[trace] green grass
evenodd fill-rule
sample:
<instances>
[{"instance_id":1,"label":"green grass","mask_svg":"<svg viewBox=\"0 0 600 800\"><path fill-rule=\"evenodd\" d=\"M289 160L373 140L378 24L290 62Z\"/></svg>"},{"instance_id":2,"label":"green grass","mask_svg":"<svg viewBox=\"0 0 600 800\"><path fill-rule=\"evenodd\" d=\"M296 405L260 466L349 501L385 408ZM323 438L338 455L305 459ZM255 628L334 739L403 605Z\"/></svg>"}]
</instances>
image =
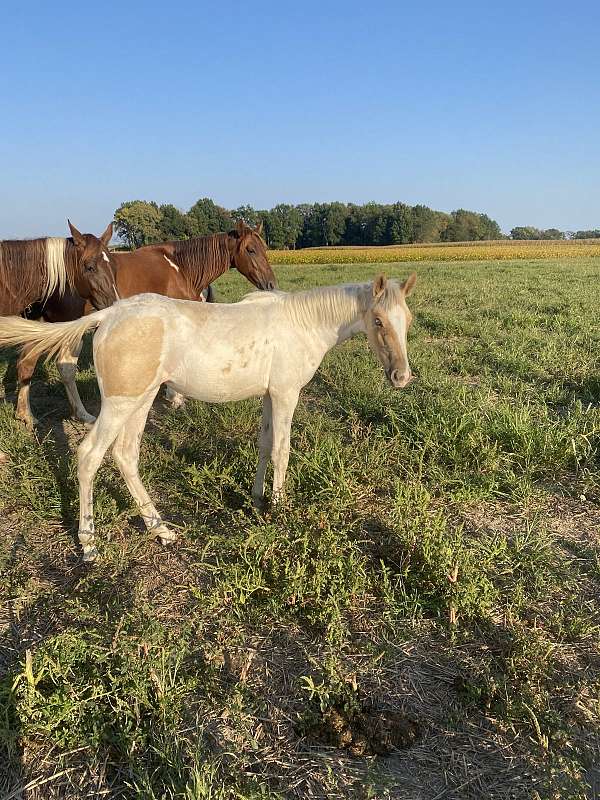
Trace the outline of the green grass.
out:
<instances>
[{"instance_id":1,"label":"green grass","mask_svg":"<svg viewBox=\"0 0 600 800\"><path fill-rule=\"evenodd\" d=\"M600 792L600 479L598 446L600 439L600 259L419 264L409 351L417 382L404 392L391 391L362 337L332 351L301 397L293 427L287 504L273 513L257 514L250 503L260 409L258 400L216 407L192 402L177 412L155 405L142 446L141 473L161 511L183 534L173 549L162 549L145 534L117 469L107 459L96 480L95 513L101 558L91 569L81 564L75 535L77 503L73 449L85 431L63 420L67 409L54 365L39 368L50 384L34 383L31 400L41 423L34 436L16 424L9 404L0 407L0 437L11 462L0 468L0 670L0 782L0 794L31 783L29 798L97 796L218 800L291 797L414 798L589 798ZM333 711L352 719L403 711L420 729L417 741L388 755L357 754L322 734ZM378 264L278 267L282 289L371 279ZM84 402L97 411L97 394L87 348L78 381ZM221 300L239 299L248 286L233 272L215 285ZM14 357L1 361L6 392L14 391ZM405 276L410 264L384 264L388 276Z\"/></svg>"}]
</instances>

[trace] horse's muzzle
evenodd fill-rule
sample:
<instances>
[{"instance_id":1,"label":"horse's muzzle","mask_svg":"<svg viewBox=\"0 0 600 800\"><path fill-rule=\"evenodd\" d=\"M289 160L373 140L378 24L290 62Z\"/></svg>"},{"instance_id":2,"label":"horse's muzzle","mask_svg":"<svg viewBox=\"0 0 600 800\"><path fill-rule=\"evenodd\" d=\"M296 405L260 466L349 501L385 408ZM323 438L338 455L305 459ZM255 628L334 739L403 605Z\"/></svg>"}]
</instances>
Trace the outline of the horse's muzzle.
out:
<instances>
[{"instance_id":1,"label":"horse's muzzle","mask_svg":"<svg viewBox=\"0 0 600 800\"><path fill-rule=\"evenodd\" d=\"M415 379L410 369L404 372L395 368L387 376L391 384L394 389L403 389L410 385Z\"/></svg>"}]
</instances>

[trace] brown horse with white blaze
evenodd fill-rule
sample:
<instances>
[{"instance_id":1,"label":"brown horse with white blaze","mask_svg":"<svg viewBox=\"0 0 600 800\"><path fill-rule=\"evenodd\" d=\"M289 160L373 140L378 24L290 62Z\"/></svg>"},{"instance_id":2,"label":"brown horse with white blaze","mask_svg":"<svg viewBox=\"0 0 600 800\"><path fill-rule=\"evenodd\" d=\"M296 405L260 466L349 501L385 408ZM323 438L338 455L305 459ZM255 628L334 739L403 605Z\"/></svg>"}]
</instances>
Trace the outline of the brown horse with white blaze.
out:
<instances>
[{"instance_id":1,"label":"brown horse with white blaze","mask_svg":"<svg viewBox=\"0 0 600 800\"><path fill-rule=\"evenodd\" d=\"M175 299L202 301L212 282L230 268L235 268L260 290L272 290L278 285L267 256L266 247L262 237L262 222L254 229L240 221L235 229L229 232L146 246L130 252L111 252L111 260L115 273L116 290L121 299L144 293L155 293ZM37 312L28 316L50 322L66 322L75 320L92 310L77 291L53 294ZM75 381L76 367L81 345L76 350L60 353L58 365L74 417L86 423L92 423L95 418L86 411L79 396ZM39 357L26 347L22 352L17 364L19 387L16 416L30 426L34 421L29 404L29 384Z\"/></svg>"}]
</instances>

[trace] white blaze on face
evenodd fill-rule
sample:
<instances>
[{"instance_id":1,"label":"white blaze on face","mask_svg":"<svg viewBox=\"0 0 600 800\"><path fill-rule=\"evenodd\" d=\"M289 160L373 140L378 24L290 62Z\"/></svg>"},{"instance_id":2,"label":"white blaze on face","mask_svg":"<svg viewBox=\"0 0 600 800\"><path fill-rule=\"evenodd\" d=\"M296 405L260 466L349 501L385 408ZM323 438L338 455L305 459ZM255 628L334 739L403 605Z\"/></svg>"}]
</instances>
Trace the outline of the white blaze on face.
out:
<instances>
[{"instance_id":1,"label":"white blaze on face","mask_svg":"<svg viewBox=\"0 0 600 800\"><path fill-rule=\"evenodd\" d=\"M102 251L102 255L104 260L108 263L110 263L110 259L108 255L105 251Z\"/></svg>"},{"instance_id":2,"label":"white blaze on face","mask_svg":"<svg viewBox=\"0 0 600 800\"><path fill-rule=\"evenodd\" d=\"M166 261L178 272L179 272L179 267L170 259L164 254L163 254Z\"/></svg>"},{"instance_id":3,"label":"white blaze on face","mask_svg":"<svg viewBox=\"0 0 600 800\"><path fill-rule=\"evenodd\" d=\"M409 365L407 347L407 320L406 313L403 308L400 306L388 312L388 318L396 333L400 347L401 353L405 361L407 368Z\"/></svg>"}]
</instances>

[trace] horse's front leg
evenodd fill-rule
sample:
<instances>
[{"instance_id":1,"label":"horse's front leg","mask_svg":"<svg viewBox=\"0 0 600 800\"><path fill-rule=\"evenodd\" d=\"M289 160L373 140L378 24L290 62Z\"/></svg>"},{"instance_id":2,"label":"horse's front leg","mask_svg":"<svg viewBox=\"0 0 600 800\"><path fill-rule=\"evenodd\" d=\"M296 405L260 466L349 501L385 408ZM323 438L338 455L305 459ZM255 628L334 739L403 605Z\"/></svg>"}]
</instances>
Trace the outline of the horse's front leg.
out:
<instances>
[{"instance_id":1,"label":"horse's front leg","mask_svg":"<svg viewBox=\"0 0 600 800\"><path fill-rule=\"evenodd\" d=\"M259 461L252 491L252 497L255 505L258 509L262 509L264 505L264 483L266 470L272 447L272 405L270 396L268 393L264 396L261 429L259 439Z\"/></svg>"},{"instance_id":2,"label":"horse's front leg","mask_svg":"<svg viewBox=\"0 0 600 800\"><path fill-rule=\"evenodd\" d=\"M272 407L272 437L271 456L273 463L273 476L272 503L276 505L283 497L285 480L289 458L291 426L294 412L299 396L297 392L293 393L289 392L284 395L271 395Z\"/></svg>"},{"instance_id":3,"label":"horse's front leg","mask_svg":"<svg viewBox=\"0 0 600 800\"><path fill-rule=\"evenodd\" d=\"M82 346L81 340L74 348L66 347L61 348L57 362L58 369L68 397L71 408L72 416L76 419L89 425L95 423L95 417L88 413L83 404L77 389L75 378L78 360Z\"/></svg>"}]
</instances>

